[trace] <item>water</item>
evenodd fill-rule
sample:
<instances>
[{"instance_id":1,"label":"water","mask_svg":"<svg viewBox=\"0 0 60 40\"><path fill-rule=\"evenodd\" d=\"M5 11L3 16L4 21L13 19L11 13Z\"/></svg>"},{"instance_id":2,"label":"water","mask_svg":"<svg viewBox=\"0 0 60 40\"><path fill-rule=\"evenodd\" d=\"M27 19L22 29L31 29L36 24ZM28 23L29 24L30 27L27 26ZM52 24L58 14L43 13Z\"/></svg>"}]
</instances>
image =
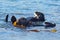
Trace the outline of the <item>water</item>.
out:
<instances>
[{"instance_id":1,"label":"water","mask_svg":"<svg viewBox=\"0 0 60 40\"><path fill-rule=\"evenodd\" d=\"M60 0L0 0L0 40L6 40L4 39L9 40L60 40L60 35L59 37L60 33L60 13L59 15L60 11ZM46 21L51 22L52 22L56 23L56 27L55 27L58 31L55 33L49 32L45 32L43 31L35 33L36 32L28 32L24 31L26 32L20 30L19 28L12 27L14 26L11 24L6 23L5 24L4 19L7 14L9 14L9 22L12 15L14 15L18 18L17 19L21 17L24 17L35 16L33 15L35 11L38 11L44 13ZM39 29L40 31L40 28L36 27L32 29ZM8 38L7 39L7 37L8 37Z\"/></svg>"}]
</instances>

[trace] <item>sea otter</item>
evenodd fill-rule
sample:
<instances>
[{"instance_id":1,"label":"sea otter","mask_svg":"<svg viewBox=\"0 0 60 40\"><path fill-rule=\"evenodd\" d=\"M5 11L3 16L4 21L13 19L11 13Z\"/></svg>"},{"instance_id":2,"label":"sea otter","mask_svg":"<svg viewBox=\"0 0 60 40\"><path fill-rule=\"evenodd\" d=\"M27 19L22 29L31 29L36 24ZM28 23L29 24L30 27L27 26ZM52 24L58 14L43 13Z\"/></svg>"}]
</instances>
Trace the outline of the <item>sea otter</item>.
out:
<instances>
[{"instance_id":1,"label":"sea otter","mask_svg":"<svg viewBox=\"0 0 60 40\"><path fill-rule=\"evenodd\" d=\"M23 29L27 27L34 26L45 26L45 28L51 27L55 27L57 25L55 23L53 24L49 22L45 22L45 18L43 13L39 12L35 12L34 14L35 16L34 17L30 17L26 18L23 17L19 19L15 19L17 18L14 16L11 17L11 21L15 28L16 27L23 28ZM6 16L6 21L8 17L9 16ZM43 25L43 23L44 23L44 24Z\"/></svg>"}]
</instances>

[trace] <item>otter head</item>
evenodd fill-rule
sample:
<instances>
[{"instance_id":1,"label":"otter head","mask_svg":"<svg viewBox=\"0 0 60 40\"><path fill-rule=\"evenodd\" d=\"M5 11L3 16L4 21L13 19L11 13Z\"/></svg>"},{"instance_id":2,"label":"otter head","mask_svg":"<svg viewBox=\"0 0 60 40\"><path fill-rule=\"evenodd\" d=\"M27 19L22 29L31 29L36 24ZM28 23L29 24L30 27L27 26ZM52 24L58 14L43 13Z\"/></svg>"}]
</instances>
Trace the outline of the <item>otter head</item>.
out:
<instances>
[{"instance_id":1,"label":"otter head","mask_svg":"<svg viewBox=\"0 0 60 40\"><path fill-rule=\"evenodd\" d=\"M34 14L36 18L44 22L45 20L44 14L40 12L35 12Z\"/></svg>"}]
</instances>

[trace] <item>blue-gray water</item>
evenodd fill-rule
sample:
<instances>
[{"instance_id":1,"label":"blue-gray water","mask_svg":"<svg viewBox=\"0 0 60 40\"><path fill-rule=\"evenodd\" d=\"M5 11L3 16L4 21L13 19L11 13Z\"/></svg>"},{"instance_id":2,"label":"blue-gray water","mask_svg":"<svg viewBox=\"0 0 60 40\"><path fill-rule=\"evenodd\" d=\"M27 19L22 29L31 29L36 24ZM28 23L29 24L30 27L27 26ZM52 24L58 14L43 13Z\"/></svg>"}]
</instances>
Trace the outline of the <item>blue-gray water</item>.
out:
<instances>
[{"instance_id":1,"label":"blue-gray water","mask_svg":"<svg viewBox=\"0 0 60 40\"><path fill-rule=\"evenodd\" d=\"M60 40L60 35L59 37L60 33L60 0L0 0L0 40L6 40L4 39L9 40ZM12 27L12 25L7 24L3 21L5 20L1 20L4 19L7 14L9 14L9 20L10 22L10 18L13 14L14 15L18 18L17 19L21 17L24 17L35 16L33 15L35 11L38 11L44 13L46 21L51 22L57 23L56 24L56 25L55 29L59 30L55 33L47 32L43 32L45 31L34 33L36 32L24 32L18 31L19 29ZM39 29L37 26L36 29ZM13 30L10 29L15 29ZM6 30L6 28L7 28L7 29Z\"/></svg>"}]
</instances>

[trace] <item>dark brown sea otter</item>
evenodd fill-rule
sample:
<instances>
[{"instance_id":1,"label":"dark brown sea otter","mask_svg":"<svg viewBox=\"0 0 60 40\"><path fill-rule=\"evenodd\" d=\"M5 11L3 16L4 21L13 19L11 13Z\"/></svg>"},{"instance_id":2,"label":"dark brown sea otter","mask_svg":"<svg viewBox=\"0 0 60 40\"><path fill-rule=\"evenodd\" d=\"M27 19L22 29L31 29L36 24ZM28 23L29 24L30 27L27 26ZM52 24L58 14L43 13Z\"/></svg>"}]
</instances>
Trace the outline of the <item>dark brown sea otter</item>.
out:
<instances>
[{"instance_id":1,"label":"dark brown sea otter","mask_svg":"<svg viewBox=\"0 0 60 40\"><path fill-rule=\"evenodd\" d=\"M31 17L25 18L23 17L17 20L15 16L13 16L11 17L11 21L14 26L15 27L16 27L24 29L27 27L32 26L30 25L35 26L45 26L45 28L51 27L55 27L56 25L57 24L53 24L49 22L45 22L45 18L43 13L39 12L35 12L35 17ZM6 22L8 19L8 14L6 17ZM30 30L33 31L39 31L37 30ZM45 23L45 25L43 24L41 23Z\"/></svg>"}]
</instances>

